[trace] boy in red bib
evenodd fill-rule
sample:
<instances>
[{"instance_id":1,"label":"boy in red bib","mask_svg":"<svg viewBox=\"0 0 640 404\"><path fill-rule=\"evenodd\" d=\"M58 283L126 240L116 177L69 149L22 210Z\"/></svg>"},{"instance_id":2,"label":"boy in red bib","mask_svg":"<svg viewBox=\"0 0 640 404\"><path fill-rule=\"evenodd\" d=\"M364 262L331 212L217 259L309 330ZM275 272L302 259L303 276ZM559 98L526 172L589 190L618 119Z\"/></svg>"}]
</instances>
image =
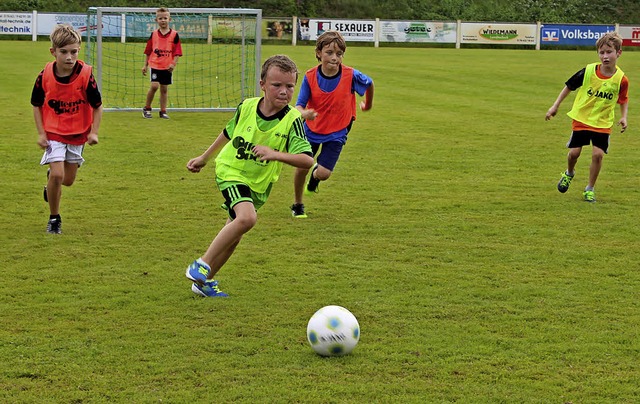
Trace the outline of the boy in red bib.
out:
<instances>
[{"instance_id":1,"label":"boy in red bib","mask_svg":"<svg viewBox=\"0 0 640 404\"><path fill-rule=\"evenodd\" d=\"M342 60L346 49L346 42L340 33L335 31L326 31L319 36L316 43L316 57L320 64L306 72L302 82L296 105L305 120L304 129L312 148L313 154L317 159L305 188L305 182L309 169L297 168L294 177L294 204L290 207L294 218L306 218L303 200L303 193L312 194L318 191L319 182L327 180L331 176L356 116L356 94L366 97L360 104L361 110L366 111L372 109L374 89L372 79L359 71L343 64Z\"/></svg>"},{"instance_id":2,"label":"boy in red bib","mask_svg":"<svg viewBox=\"0 0 640 404\"><path fill-rule=\"evenodd\" d=\"M151 70L151 84L146 99L146 104L143 110L143 118L152 118L151 107L156 91L160 88L160 108L159 117L165 119L170 119L167 114L168 94L168 87L172 82L172 74L182 53L180 38L177 32L169 27L169 23L171 19L169 10L165 8L159 8L156 12L156 21L159 27L158 29L153 31L147 42L144 54L146 55L145 64L142 70L142 74L146 75L150 66Z\"/></svg>"},{"instance_id":3,"label":"boy in red bib","mask_svg":"<svg viewBox=\"0 0 640 404\"><path fill-rule=\"evenodd\" d=\"M574 170L583 146L592 144L592 159L590 167L589 182L583 193L583 199L588 202L595 202L595 184L602 166L603 157L608 151L611 130L615 120L615 104L620 105L621 116L618 123L623 133L627 127L628 95L629 81L622 70L616 66L617 60L621 54L622 39L616 32L609 32L600 37L595 44L601 63L593 63L580 70L569 79L553 104L546 114L546 121L555 116L562 101L574 90L578 90L571 110L567 115L573 119L571 137L568 143L567 169L556 186L560 193L566 193L575 174Z\"/></svg>"},{"instance_id":4,"label":"boy in red bib","mask_svg":"<svg viewBox=\"0 0 640 404\"><path fill-rule=\"evenodd\" d=\"M59 212L62 185L70 186L74 183L78 168L84 161L82 155L84 144L94 145L98 143L98 134L102 113L102 105L101 96L92 73L92 67L78 59L81 42L81 36L69 25L57 25L50 36L52 45L50 51L56 60L47 64L36 80L31 97L36 127L39 136L37 144L45 151L41 161L41 165L49 164L48 181L44 189L44 199L49 203L50 217L47 226L47 232L53 234L61 234L61 218Z\"/></svg>"}]
</instances>

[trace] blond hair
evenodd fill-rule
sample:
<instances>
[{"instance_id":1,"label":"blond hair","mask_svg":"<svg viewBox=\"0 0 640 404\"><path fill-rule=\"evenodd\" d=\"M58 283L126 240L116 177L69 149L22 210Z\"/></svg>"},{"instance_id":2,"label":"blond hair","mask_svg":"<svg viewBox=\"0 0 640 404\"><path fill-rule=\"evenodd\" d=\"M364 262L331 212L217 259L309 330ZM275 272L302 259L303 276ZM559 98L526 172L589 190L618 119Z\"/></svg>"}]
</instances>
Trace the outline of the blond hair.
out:
<instances>
[{"instance_id":1,"label":"blond hair","mask_svg":"<svg viewBox=\"0 0 640 404\"><path fill-rule=\"evenodd\" d=\"M81 44L81 36L71 25L67 24L57 24L50 35L51 44L52 48L56 49L64 47L68 45L75 44Z\"/></svg>"},{"instance_id":2,"label":"blond hair","mask_svg":"<svg viewBox=\"0 0 640 404\"><path fill-rule=\"evenodd\" d=\"M335 43L338 47L338 48L344 52L346 52L346 42L341 34L337 31L325 31L317 38L316 43L316 57L319 62L321 59L318 55L322 50L325 46Z\"/></svg>"},{"instance_id":3,"label":"blond hair","mask_svg":"<svg viewBox=\"0 0 640 404\"><path fill-rule=\"evenodd\" d=\"M296 74L296 80L297 82L298 70L296 64L288 56L284 55L274 55L269 58L263 63L261 71L261 80L264 81L266 77L268 71L271 66L279 68L283 72L288 73L292 73L292 72Z\"/></svg>"},{"instance_id":4,"label":"blond hair","mask_svg":"<svg viewBox=\"0 0 640 404\"><path fill-rule=\"evenodd\" d=\"M623 40L621 36L615 31L611 31L606 33L599 38L596 43L596 49L600 49L602 46L607 45L613 47L617 51L621 50Z\"/></svg>"}]
</instances>

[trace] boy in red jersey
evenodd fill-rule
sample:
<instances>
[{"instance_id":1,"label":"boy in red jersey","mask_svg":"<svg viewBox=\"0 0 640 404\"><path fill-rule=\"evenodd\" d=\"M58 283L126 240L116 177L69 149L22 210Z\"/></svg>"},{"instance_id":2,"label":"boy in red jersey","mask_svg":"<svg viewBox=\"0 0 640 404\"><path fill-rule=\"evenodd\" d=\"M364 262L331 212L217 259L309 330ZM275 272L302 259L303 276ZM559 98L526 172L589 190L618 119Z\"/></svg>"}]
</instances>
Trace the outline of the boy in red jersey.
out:
<instances>
[{"instance_id":1,"label":"boy in red jersey","mask_svg":"<svg viewBox=\"0 0 640 404\"><path fill-rule=\"evenodd\" d=\"M590 167L589 181L583 193L583 200L589 202L596 202L594 189L602 164L603 157L608 151L611 129L615 120L615 105L620 104L621 115L617 124L621 127L621 132L625 131L627 127L628 95L629 82L623 71L617 67L617 60L621 54L622 38L615 32L609 32L600 37L595 44L601 63L593 63L580 70L569 79L553 104L546 114L546 121L555 116L561 103L571 91L578 90L571 111L566 114L573 119L572 128L572 134L568 143L567 169L556 186L560 193L566 193L575 174L574 170L583 146L592 144L592 159Z\"/></svg>"},{"instance_id":2,"label":"boy in red jersey","mask_svg":"<svg viewBox=\"0 0 640 404\"><path fill-rule=\"evenodd\" d=\"M363 111L371 110L373 102L374 88L372 79L359 71L341 63L346 49L346 42L340 33L335 31L326 31L317 38L315 54L319 65L307 71L303 79L296 105L305 120L304 126L306 135L312 147L313 155L318 157L312 170L305 190L305 182L309 169L297 168L294 177L294 204L290 207L294 218L306 218L303 200L303 193L312 194L318 191L319 182L327 180L331 176L356 116L356 94L366 97L359 105Z\"/></svg>"},{"instance_id":3,"label":"boy in red jersey","mask_svg":"<svg viewBox=\"0 0 640 404\"><path fill-rule=\"evenodd\" d=\"M92 73L92 67L78 59L81 42L81 37L70 25L57 25L50 36L52 45L50 51L56 61L48 63L36 79L31 98L36 128L39 136L37 143L45 151L41 161L41 165L49 164L48 181L44 189L44 199L49 203L50 217L47 226L47 232L53 234L61 234L61 218L59 212L62 185L70 186L74 183L78 168L84 161L82 155L84 144L94 145L98 143L98 134L102 113L102 105L101 96Z\"/></svg>"},{"instance_id":4,"label":"boy in red jersey","mask_svg":"<svg viewBox=\"0 0 640 404\"><path fill-rule=\"evenodd\" d=\"M156 91L160 88L160 108L159 117L165 119L170 119L167 114L168 92L168 87L172 82L172 74L182 53L180 40L178 32L169 28L169 23L171 19L169 10L165 8L159 8L156 12L156 21L159 27L158 29L153 31L147 42L144 54L146 55L145 64L142 70L142 74L146 76L149 66L151 69L151 84L146 99L146 104L143 110L143 118L152 118L151 107Z\"/></svg>"}]
</instances>

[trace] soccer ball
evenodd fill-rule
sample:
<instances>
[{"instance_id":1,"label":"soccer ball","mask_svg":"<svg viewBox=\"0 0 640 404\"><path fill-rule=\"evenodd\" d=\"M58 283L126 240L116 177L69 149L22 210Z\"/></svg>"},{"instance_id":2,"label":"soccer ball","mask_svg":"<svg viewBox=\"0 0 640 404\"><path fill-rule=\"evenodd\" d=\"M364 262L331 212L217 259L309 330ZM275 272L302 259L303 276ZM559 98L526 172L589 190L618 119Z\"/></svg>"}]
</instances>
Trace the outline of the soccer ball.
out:
<instances>
[{"instance_id":1,"label":"soccer ball","mask_svg":"<svg viewBox=\"0 0 640 404\"><path fill-rule=\"evenodd\" d=\"M321 308L315 312L308 322L307 331L307 337L311 346L316 353L322 356L341 356L349 354L355 347L359 341L360 333L359 323L354 315L344 307L332 305Z\"/></svg>"}]
</instances>

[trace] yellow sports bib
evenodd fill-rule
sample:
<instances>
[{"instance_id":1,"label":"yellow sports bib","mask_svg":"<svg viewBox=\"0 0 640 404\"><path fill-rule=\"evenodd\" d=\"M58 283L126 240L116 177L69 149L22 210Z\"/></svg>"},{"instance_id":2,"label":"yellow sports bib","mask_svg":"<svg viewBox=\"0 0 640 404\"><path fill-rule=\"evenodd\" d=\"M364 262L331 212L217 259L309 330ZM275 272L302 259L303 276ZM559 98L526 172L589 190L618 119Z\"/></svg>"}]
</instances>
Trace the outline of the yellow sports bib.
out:
<instances>
[{"instance_id":1,"label":"yellow sports bib","mask_svg":"<svg viewBox=\"0 0 640 404\"><path fill-rule=\"evenodd\" d=\"M599 78L596 72L597 63L586 65L584 79L582 85L578 91L571 110L566 114L575 120L595 128L609 128L613 126L615 117L615 105L617 104L621 83L624 73L619 67L614 75L606 79Z\"/></svg>"}]
</instances>

